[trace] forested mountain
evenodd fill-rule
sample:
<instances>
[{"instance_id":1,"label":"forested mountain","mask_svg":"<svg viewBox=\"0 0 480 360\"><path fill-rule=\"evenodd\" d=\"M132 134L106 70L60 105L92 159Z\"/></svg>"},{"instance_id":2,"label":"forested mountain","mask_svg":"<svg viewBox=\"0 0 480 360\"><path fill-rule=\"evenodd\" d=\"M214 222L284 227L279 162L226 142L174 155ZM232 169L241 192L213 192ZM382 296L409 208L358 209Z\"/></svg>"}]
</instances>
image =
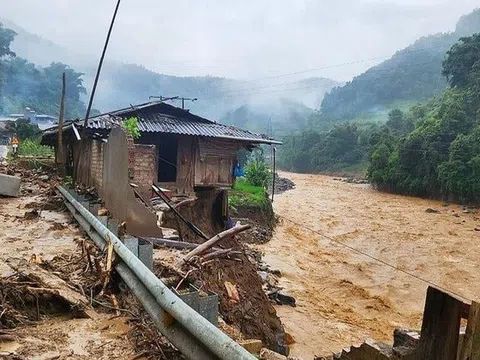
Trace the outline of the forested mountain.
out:
<instances>
[{"instance_id":1,"label":"forested mountain","mask_svg":"<svg viewBox=\"0 0 480 360\"><path fill-rule=\"evenodd\" d=\"M67 75L67 81L66 85L67 91L66 101L67 105L66 115L70 117L79 116L85 112L85 107L79 96L85 92L83 85L82 74L75 71L65 64L53 62L48 66L42 67L38 66L18 56L9 48L16 35L13 30L5 28L0 23L0 113L22 113L27 106L32 108L41 113L58 114L61 89L61 78L64 71Z\"/></svg>"},{"instance_id":2,"label":"forested mountain","mask_svg":"<svg viewBox=\"0 0 480 360\"><path fill-rule=\"evenodd\" d=\"M291 86L287 85L263 88L262 84L211 76L181 77L156 73L142 66L114 61L106 61L103 68L93 107L105 111L147 101L150 96L180 96L199 99L194 102L186 102L186 107L199 114L215 120L229 119L230 114L243 107L251 109L246 127L252 130L260 130L266 126L265 120L271 118L274 129L279 125L279 133L286 132L285 123L298 120L305 124L305 119L298 116L292 116L292 112L301 114L311 112L307 108L318 108L326 92L339 85L336 81L325 78L308 78ZM69 64L78 71L84 73L85 86L89 92L93 80L98 59L94 57L77 54L27 31L13 23L6 21L18 34L12 45L13 51L35 63L46 66L52 61L60 61ZM304 125L291 124L287 130L297 130ZM178 100L175 105L181 106ZM281 113L282 108L287 112ZM82 99L87 100L85 94Z\"/></svg>"},{"instance_id":3,"label":"forested mountain","mask_svg":"<svg viewBox=\"0 0 480 360\"><path fill-rule=\"evenodd\" d=\"M339 121L351 119L362 113L375 112L396 101L420 101L441 94L448 84L441 73L443 60L446 52L460 37L470 35L480 31L480 10L478 9L473 12L460 18L454 32L437 34L424 37L418 40L412 45L396 53L391 59L371 68L342 87L337 87L324 97L321 106L321 116L317 121L324 122Z\"/></svg>"},{"instance_id":4,"label":"forested mountain","mask_svg":"<svg viewBox=\"0 0 480 360\"><path fill-rule=\"evenodd\" d=\"M450 49L443 64L443 73L446 77L450 86L442 95L422 105L414 107L406 114L398 113L394 129L385 128L371 139L370 165L368 171L369 179L380 188L396 192L425 196L442 196L449 199L480 203L480 182L478 181L480 172L480 33L472 36L463 38Z\"/></svg>"}]
</instances>

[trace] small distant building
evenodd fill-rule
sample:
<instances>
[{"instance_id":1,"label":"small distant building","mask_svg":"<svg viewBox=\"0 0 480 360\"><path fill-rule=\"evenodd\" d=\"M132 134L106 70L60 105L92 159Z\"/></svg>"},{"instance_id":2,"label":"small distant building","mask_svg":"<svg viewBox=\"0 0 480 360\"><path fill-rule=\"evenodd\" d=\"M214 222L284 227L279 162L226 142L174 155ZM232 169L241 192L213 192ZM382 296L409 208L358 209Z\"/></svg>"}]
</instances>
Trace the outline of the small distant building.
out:
<instances>
[{"instance_id":1,"label":"small distant building","mask_svg":"<svg viewBox=\"0 0 480 360\"><path fill-rule=\"evenodd\" d=\"M6 115L1 118L1 120L5 121L9 120L14 121L21 118L30 120L32 124L37 124L41 130L44 130L50 128L58 122L58 118L52 115L38 114L35 111L28 107L26 107L23 114L19 113L15 113Z\"/></svg>"}]
</instances>

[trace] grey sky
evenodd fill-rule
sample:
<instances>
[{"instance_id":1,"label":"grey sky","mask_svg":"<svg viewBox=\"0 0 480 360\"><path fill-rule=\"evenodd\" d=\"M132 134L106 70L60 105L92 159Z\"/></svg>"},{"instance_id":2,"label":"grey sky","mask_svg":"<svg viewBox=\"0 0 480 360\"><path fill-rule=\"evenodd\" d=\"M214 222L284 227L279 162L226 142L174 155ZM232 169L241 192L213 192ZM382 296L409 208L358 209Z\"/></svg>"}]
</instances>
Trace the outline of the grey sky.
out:
<instances>
[{"instance_id":1,"label":"grey sky","mask_svg":"<svg viewBox=\"0 0 480 360\"><path fill-rule=\"evenodd\" d=\"M436 32L453 30L458 18L478 6L478 0L294 0L205 0L201 1L185 0L168 1L158 0L122 0L108 55L112 59L140 64L158 72L175 75L214 75L250 79L298 71L393 54L397 50L408 45L421 36ZM116 0L0 0L2 4L2 16L15 22L27 30L77 52L99 54ZM364 63L310 72L301 76L323 76L345 81L379 61Z\"/></svg>"}]
</instances>

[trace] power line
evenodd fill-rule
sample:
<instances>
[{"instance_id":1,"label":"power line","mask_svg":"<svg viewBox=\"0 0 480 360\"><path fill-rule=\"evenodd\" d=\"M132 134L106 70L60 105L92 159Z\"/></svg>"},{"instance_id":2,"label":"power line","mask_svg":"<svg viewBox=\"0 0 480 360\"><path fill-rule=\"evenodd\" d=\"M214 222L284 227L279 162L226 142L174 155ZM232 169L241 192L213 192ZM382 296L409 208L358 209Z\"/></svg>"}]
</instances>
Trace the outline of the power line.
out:
<instances>
[{"instance_id":1,"label":"power line","mask_svg":"<svg viewBox=\"0 0 480 360\"><path fill-rule=\"evenodd\" d=\"M269 91L249 93L253 90L258 90L268 88L302 83L306 80L304 79L296 81L276 84L274 84L254 87L250 88L234 89L222 91L217 92L214 94L210 91L211 96L203 96L204 99L219 97L219 94L222 98L229 97L233 97L245 95L265 94L273 92L284 91L293 91L297 90L308 89L318 87L318 84L313 84L303 87L298 88L282 89L275 90ZM429 61L420 63L404 65L405 66L394 66L384 69L375 68L375 72L391 72L395 70L402 70L414 67L435 63L439 60L435 59ZM371 79L358 79L357 77L356 81L368 81ZM365 73L369 71L372 69L368 69ZM249 92L245 94L241 92ZM224 94L232 94L230 95L222 95ZM210 94L207 91L206 95Z\"/></svg>"},{"instance_id":2,"label":"power line","mask_svg":"<svg viewBox=\"0 0 480 360\"><path fill-rule=\"evenodd\" d=\"M310 228L302 224L296 222L283 216L278 216L300 227L316 234L342 246L350 250L358 253L362 255L380 263L397 271L401 272L418 280L432 286L463 299L468 301L470 300L462 295L438 285L428 280L422 278L415 274L408 271L404 270L381 259L375 257L361 250L355 248L351 246L333 238L322 233L316 230Z\"/></svg>"},{"instance_id":3,"label":"power line","mask_svg":"<svg viewBox=\"0 0 480 360\"><path fill-rule=\"evenodd\" d=\"M303 70L287 73L269 76L263 77L258 78L250 80L237 81L237 83L251 83L263 80L273 79L287 76L296 75L323 70L335 68L357 64L367 62L392 58L395 54L393 55L388 55L359 60L348 62L341 63L315 68ZM424 48L417 49L408 51L403 51L401 55L405 54L418 52L430 50L445 47L450 47L456 43L448 43L436 46ZM237 88L232 90L238 90Z\"/></svg>"}]
</instances>

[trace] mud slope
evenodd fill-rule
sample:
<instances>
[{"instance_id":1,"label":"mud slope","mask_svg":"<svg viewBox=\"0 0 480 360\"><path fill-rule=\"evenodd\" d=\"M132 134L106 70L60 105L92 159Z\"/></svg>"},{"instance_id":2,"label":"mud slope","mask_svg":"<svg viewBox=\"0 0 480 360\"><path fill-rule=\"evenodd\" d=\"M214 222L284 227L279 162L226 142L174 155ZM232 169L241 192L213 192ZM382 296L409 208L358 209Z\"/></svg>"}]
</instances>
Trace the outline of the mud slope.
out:
<instances>
[{"instance_id":1,"label":"mud slope","mask_svg":"<svg viewBox=\"0 0 480 360\"><path fill-rule=\"evenodd\" d=\"M326 176L285 173L281 175L294 180L296 188L277 197L274 204L276 214L292 221L282 219L271 241L258 247L265 252L265 261L283 272L281 284L297 298L297 308L277 306L277 311L287 330L297 341L291 353L309 360L314 354L325 355L368 337L391 342L394 327L416 327L420 326L427 284L340 246L304 228L306 226L388 262L457 293L468 299L480 299L480 273L478 269L478 254L480 250L480 232L474 230L480 223L480 215L456 205L445 206L440 202L376 192L367 185L347 184ZM427 208L437 209L440 213L426 213Z\"/></svg>"}]
</instances>

